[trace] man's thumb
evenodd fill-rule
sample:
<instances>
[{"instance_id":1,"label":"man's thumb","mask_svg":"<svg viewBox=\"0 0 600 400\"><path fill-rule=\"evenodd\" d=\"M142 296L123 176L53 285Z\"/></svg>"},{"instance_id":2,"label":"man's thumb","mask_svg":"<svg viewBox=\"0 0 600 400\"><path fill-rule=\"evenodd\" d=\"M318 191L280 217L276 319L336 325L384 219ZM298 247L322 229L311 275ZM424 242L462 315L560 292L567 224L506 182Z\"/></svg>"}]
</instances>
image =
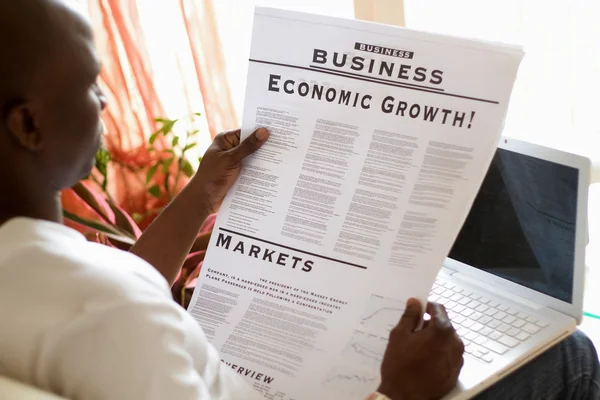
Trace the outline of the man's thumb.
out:
<instances>
[{"instance_id":1,"label":"man's thumb","mask_svg":"<svg viewBox=\"0 0 600 400\"><path fill-rule=\"evenodd\" d=\"M269 131L265 128L259 128L250 135L241 143L234 149L234 153L237 160L240 161L252 154L256 151L262 146L269 136Z\"/></svg>"},{"instance_id":2,"label":"man's thumb","mask_svg":"<svg viewBox=\"0 0 600 400\"><path fill-rule=\"evenodd\" d=\"M418 326L421 320L422 316L422 307L420 301L416 299L412 298L407 301L406 309L404 313L401 318L397 328L398 331L409 333L414 331Z\"/></svg>"}]
</instances>

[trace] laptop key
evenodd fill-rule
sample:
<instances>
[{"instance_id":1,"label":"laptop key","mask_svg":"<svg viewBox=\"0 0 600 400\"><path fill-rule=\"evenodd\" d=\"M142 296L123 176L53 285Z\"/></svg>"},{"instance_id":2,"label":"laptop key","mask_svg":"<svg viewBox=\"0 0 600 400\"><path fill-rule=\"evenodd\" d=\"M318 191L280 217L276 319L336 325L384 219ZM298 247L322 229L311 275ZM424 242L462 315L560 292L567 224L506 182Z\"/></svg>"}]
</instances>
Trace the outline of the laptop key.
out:
<instances>
[{"instance_id":1,"label":"laptop key","mask_svg":"<svg viewBox=\"0 0 600 400\"><path fill-rule=\"evenodd\" d=\"M470 309L467 308L461 312L462 315L466 317L468 317L474 313L474 311Z\"/></svg>"},{"instance_id":2,"label":"laptop key","mask_svg":"<svg viewBox=\"0 0 600 400\"><path fill-rule=\"evenodd\" d=\"M493 361L493 357L489 354L484 354L482 358L485 362L491 363Z\"/></svg>"},{"instance_id":3,"label":"laptop key","mask_svg":"<svg viewBox=\"0 0 600 400\"><path fill-rule=\"evenodd\" d=\"M481 345L487 341L488 339L486 337L482 336L478 336L473 340L475 344Z\"/></svg>"},{"instance_id":4,"label":"laptop key","mask_svg":"<svg viewBox=\"0 0 600 400\"><path fill-rule=\"evenodd\" d=\"M459 304L464 306L471 302L471 299L469 297L465 297L458 301Z\"/></svg>"},{"instance_id":5,"label":"laptop key","mask_svg":"<svg viewBox=\"0 0 600 400\"><path fill-rule=\"evenodd\" d=\"M466 305L468 307L472 309L476 309L481 303L475 300L472 300L471 302Z\"/></svg>"},{"instance_id":6,"label":"laptop key","mask_svg":"<svg viewBox=\"0 0 600 400\"><path fill-rule=\"evenodd\" d=\"M549 324L545 321L541 321L541 320L536 322L536 325L542 328L544 328L548 326Z\"/></svg>"},{"instance_id":7,"label":"laptop key","mask_svg":"<svg viewBox=\"0 0 600 400\"><path fill-rule=\"evenodd\" d=\"M475 332L479 332L484 326L477 322L471 326L470 329Z\"/></svg>"},{"instance_id":8,"label":"laptop key","mask_svg":"<svg viewBox=\"0 0 600 400\"><path fill-rule=\"evenodd\" d=\"M453 308L453 311L457 313L460 313L466 308L462 305L459 304L457 305Z\"/></svg>"},{"instance_id":9,"label":"laptop key","mask_svg":"<svg viewBox=\"0 0 600 400\"><path fill-rule=\"evenodd\" d=\"M477 321L484 325L487 325L491 320L492 322L492 318L486 315L484 315Z\"/></svg>"},{"instance_id":10,"label":"laptop key","mask_svg":"<svg viewBox=\"0 0 600 400\"><path fill-rule=\"evenodd\" d=\"M475 313L471 314L470 318L475 321L477 321L484 316L482 314L478 312L473 312Z\"/></svg>"},{"instance_id":11,"label":"laptop key","mask_svg":"<svg viewBox=\"0 0 600 400\"><path fill-rule=\"evenodd\" d=\"M490 335L493 331L494 332L492 329L486 326L487 327L485 327L479 331L479 334L486 336Z\"/></svg>"},{"instance_id":12,"label":"laptop key","mask_svg":"<svg viewBox=\"0 0 600 400\"><path fill-rule=\"evenodd\" d=\"M526 322L525 321L520 319L516 319L512 324L513 326L517 328L521 328Z\"/></svg>"},{"instance_id":13,"label":"laptop key","mask_svg":"<svg viewBox=\"0 0 600 400\"><path fill-rule=\"evenodd\" d=\"M526 323L522 328L522 330L530 334L534 334L540 331L540 328L530 323Z\"/></svg>"},{"instance_id":14,"label":"laptop key","mask_svg":"<svg viewBox=\"0 0 600 400\"><path fill-rule=\"evenodd\" d=\"M479 335L476 333L472 331L471 331L465 335L465 338L472 341L478 337Z\"/></svg>"},{"instance_id":15,"label":"laptop key","mask_svg":"<svg viewBox=\"0 0 600 400\"><path fill-rule=\"evenodd\" d=\"M509 326L503 323L502 323L495 329L498 330L498 331L503 333L506 332L509 328Z\"/></svg>"},{"instance_id":16,"label":"laptop key","mask_svg":"<svg viewBox=\"0 0 600 400\"><path fill-rule=\"evenodd\" d=\"M463 327L459 327L458 331L457 329L457 334L462 337L462 336L466 335L469 331L469 330Z\"/></svg>"},{"instance_id":17,"label":"laptop key","mask_svg":"<svg viewBox=\"0 0 600 400\"><path fill-rule=\"evenodd\" d=\"M468 319L464 321L461 325L466 328L470 328L475 322L475 321Z\"/></svg>"},{"instance_id":18,"label":"laptop key","mask_svg":"<svg viewBox=\"0 0 600 400\"><path fill-rule=\"evenodd\" d=\"M450 299L455 302L459 300L464 297L461 294L457 293L455 293Z\"/></svg>"},{"instance_id":19,"label":"laptop key","mask_svg":"<svg viewBox=\"0 0 600 400\"><path fill-rule=\"evenodd\" d=\"M451 321L456 324L460 324L466 320L466 317L465 317L461 315L457 315L453 317L452 316Z\"/></svg>"},{"instance_id":20,"label":"laptop key","mask_svg":"<svg viewBox=\"0 0 600 400\"><path fill-rule=\"evenodd\" d=\"M527 340L530 336L530 335L524 332L520 332L515 338L521 341L523 341Z\"/></svg>"},{"instance_id":21,"label":"laptop key","mask_svg":"<svg viewBox=\"0 0 600 400\"><path fill-rule=\"evenodd\" d=\"M487 303L490 307L499 308L500 304L496 302L491 300ZM504 311L506 310L502 310L500 311Z\"/></svg>"},{"instance_id":22,"label":"laptop key","mask_svg":"<svg viewBox=\"0 0 600 400\"><path fill-rule=\"evenodd\" d=\"M476 311L480 312L484 312L490 308L488 305L484 304L480 304L476 309Z\"/></svg>"},{"instance_id":23,"label":"laptop key","mask_svg":"<svg viewBox=\"0 0 600 400\"><path fill-rule=\"evenodd\" d=\"M515 310L511 308L507 309L509 310L506 310L507 313L511 315L516 315L518 313L517 310Z\"/></svg>"},{"instance_id":24,"label":"laptop key","mask_svg":"<svg viewBox=\"0 0 600 400\"><path fill-rule=\"evenodd\" d=\"M538 320L530 316L529 316L525 319L529 322L533 324L537 323L538 321Z\"/></svg>"},{"instance_id":25,"label":"laptop key","mask_svg":"<svg viewBox=\"0 0 600 400\"><path fill-rule=\"evenodd\" d=\"M524 319L526 320L529 316L528 315L521 312L520 311L517 315L519 318Z\"/></svg>"},{"instance_id":26,"label":"laptop key","mask_svg":"<svg viewBox=\"0 0 600 400\"><path fill-rule=\"evenodd\" d=\"M442 286L440 286L438 287L433 290L434 295L435 294L440 295L447 290Z\"/></svg>"},{"instance_id":27,"label":"laptop key","mask_svg":"<svg viewBox=\"0 0 600 400\"><path fill-rule=\"evenodd\" d=\"M504 333L507 335L514 336L518 335L521 331L519 329L512 327L511 327Z\"/></svg>"},{"instance_id":28,"label":"laptop key","mask_svg":"<svg viewBox=\"0 0 600 400\"><path fill-rule=\"evenodd\" d=\"M500 304L496 306L495 307L501 311L508 312L506 311L510 308L501 304Z\"/></svg>"},{"instance_id":29,"label":"laptop key","mask_svg":"<svg viewBox=\"0 0 600 400\"><path fill-rule=\"evenodd\" d=\"M486 348L500 355L504 354L508 351L508 347L500 343L492 341L487 341L482 345Z\"/></svg>"},{"instance_id":30,"label":"laptop key","mask_svg":"<svg viewBox=\"0 0 600 400\"><path fill-rule=\"evenodd\" d=\"M501 323L500 321L496 320L492 320L486 325L493 329L496 329Z\"/></svg>"},{"instance_id":31,"label":"laptop key","mask_svg":"<svg viewBox=\"0 0 600 400\"><path fill-rule=\"evenodd\" d=\"M489 308L489 309L485 311L485 314L489 316L493 316L498 312L497 310L493 308Z\"/></svg>"},{"instance_id":32,"label":"laptop key","mask_svg":"<svg viewBox=\"0 0 600 400\"><path fill-rule=\"evenodd\" d=\"M511 348L512 348L519 344L519 341L518 341L511 337L505 335L501 337L498 340L500 343Z\"/></svg>"},{"instance_id":33,"label":"laptop key","mask_svg":"<svg viewBox=\"0 0 600 400\"><path fill-rule=\"evenodd\" d=\"M507 315L505 312L499 311L497 313L493 315L493 317L499 320L503 320Z\"/></svg>"},{"instance_id":34,"label":"laptop key","mask_svg":"<svg viewBox=\"0 0 600 400\"><path fill-rule=\"evenodd\" d=\"M502 334L501 333L497 331L493 331L490 335L489 333L489 338L493 340L496 340L502 336Z\"/></svg>"},{"instance_id":35,"label":"laptop key","mask_svg":"<svg viewBox=\"0 0 600 400\"><path fill-rule=\"evenodd\" d=\"M516 319L515 317L511 315L507 315L506 317L502 319L503 322L508 324L512 324Z\"/></svg>"}]
</instances>

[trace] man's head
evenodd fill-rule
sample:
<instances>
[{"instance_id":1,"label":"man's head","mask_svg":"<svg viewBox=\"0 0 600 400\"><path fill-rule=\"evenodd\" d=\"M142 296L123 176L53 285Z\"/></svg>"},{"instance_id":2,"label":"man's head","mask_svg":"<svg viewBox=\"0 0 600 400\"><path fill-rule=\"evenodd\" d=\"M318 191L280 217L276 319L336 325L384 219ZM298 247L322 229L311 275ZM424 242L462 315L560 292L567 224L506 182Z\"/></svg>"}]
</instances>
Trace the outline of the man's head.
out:
<instances>
[{"instance_id":1,"label":"man's head","mask_svg":"<svg viewBox=\"0 0 600 400\"><path fill-rule=\"evenodd\" d=\"M100 66L95 51L91 29L87 21L80 15L58 0L0 0L0 179L21 181L21 186L38 185L49 191L57 191L71 186L89 173L93 165L95 154L101 143L102 133L100 113L107 103L96 83Z\"/></svg>"}]
</instances>

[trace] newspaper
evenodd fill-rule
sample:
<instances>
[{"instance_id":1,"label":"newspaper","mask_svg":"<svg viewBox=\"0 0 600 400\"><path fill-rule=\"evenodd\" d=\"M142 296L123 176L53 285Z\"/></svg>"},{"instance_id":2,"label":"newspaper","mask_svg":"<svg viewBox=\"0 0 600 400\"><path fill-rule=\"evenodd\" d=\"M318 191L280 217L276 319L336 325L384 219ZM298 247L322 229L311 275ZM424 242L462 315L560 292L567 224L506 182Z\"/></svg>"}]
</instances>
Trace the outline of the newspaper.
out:
<instances>
[{"instance_id":1,"label":"newspaper","mask_svg":"<svg viewBox=\"0 0 600 400\"><path fill-rule=\"evenodd\" d=\"M242 127L242 139L259 127L267 127L272 135L264 146L244 164L240 177L229 193L218 216L201 274L189 308L226 364L269 399L364 399L379 384L379 369L390 329L398 322L409 296L425 302L438 272L463 223L491 161L501 133L509 99L522 54L519 48L430 34L384 25L257 7L255 14Z\"/></svg>"}]
</instances>

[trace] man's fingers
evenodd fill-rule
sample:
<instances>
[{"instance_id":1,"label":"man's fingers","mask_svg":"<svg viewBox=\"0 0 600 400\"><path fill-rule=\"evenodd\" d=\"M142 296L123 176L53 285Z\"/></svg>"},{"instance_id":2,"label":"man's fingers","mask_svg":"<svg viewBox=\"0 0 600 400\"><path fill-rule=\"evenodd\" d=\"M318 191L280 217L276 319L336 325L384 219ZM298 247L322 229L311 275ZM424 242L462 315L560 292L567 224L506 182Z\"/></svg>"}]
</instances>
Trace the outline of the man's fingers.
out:
<instances>
[{"instance_id":1,"label":"man's fingers","mask_svg":"<svg viewBox=\"0 0 600 400\"><path fill-rule=\"evenodd\" d=\"M399 323L396 329L401 332L407 333L412 332L417 328L419 324L422 317L422 308L420 302L416 299L412 298L407 301L406 309L404 313L401 318Z\"/></svg>"},{"instance_id":2,"label":"man's fingers","mask_svg":"<svg viewBox=\"0 0 600 400\"><path fill-rule=\"evenodd\" d=\"M430 316L431 318L429 322L428 327L451 328L452 326L451 322L447 314L446 310L444 306L437 303L429 302L427 305L426 311Z\"/></svg>"},{"instance_id":3,"label":"man's fingers","mask_svg":"<svg viewBox=\"0 0 600 400\"><path fill-rule=\"evenodd\" d=\"M234 148L232 152L237 161L240 161L252 154L256 151L262 146L269 136L268 130L264 128L259 128L250 135L238 146Z\"/></svg>"},{"instance_id":4,"label":"man's fingers","mask_svg":"<svg viewBox=\"0 0 600 400\"><path fill-rule=\"evenodd\" d=\"M240 135L241 129L236 129L221 133L215 138L215 142L219 145L219 148L224 149L232 149L238 146L240 142Z\"/></svg>"}]
</instances>

